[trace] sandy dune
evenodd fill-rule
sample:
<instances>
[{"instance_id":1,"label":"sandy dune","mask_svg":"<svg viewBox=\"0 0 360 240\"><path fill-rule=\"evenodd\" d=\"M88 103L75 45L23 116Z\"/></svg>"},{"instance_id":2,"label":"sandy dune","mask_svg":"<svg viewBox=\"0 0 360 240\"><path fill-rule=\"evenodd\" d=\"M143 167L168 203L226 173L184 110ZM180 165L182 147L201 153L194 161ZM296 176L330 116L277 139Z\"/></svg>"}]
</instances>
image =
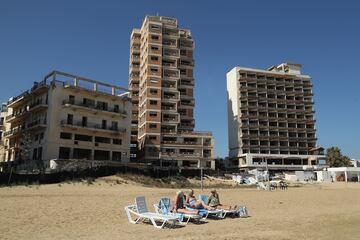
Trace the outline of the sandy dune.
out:
<instances>
[{"instance_id":1,"label":"sandy dune","mask_svg":"<svg viewBox=\"0 0 360 240\"><path fill-rule=\"evenodd\" d=\"M132 225L128 223L123 207L127 204L132 203L136 195L145 195L149 205L155 202L159 197L173 195L176 190L168 189L148 188L131 184L111 184L103 182L96 182L92 185L80 183L70 183L25 187L0 188L0 239L141 239L278 239L360 239L360 184L353 183L315 184L283 191L279 190L271 192L253 189L218 189L223 203L243 204L249 207L251 218L244 219L207 220L208 222L200 225L190 224L183 228L159 230L147 224ZM195 190L196 194L200 194L200 190Z\"/></svg>"}]
</instances>

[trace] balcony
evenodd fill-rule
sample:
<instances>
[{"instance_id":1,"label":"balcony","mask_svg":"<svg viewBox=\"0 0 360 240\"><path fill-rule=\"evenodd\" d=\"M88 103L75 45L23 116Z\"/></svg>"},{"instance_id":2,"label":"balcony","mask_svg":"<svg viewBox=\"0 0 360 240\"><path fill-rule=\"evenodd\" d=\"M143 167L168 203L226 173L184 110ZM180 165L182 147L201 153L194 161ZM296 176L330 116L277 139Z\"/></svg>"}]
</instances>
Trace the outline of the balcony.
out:
<instances>
[{"instance_id":1,"label":"balcony","mask_svg":"<svg viewBox=\"0 0 360 240\"><path fill-rule=\"evenodd\" d=\"M63 102L63 106L66 107L71 107L80 109L93 111L95 113L101 112L110 114L114 115L115 113L116 115L118 114L122 116L123 117L127 117L127 112L124 110L116 108L105 108L101 106L97 106L94 104L85 103L72 101L70 100L64 100Z\"/></svg>"},{"instance_id":2,"label":"balcony","mask_svg":"<svg viewBox=\"0 0 360 240\"><path fill-rule=\"evenodd\" d=\"M38 119L29 123L28 125L27 123L27 127L26 130L37 130L42 128L46 128L46 126L47 122L45 118L41 119Z\"/></svg>"},{"instance_id":3,"label":"balcony","mask_svg":"<svg viewBox=\"0 0 360 240\"><path fill-rule=\"evenodd\" d=\"M85 129L90 130L94 132L106 132L116 134L122 134L126 133L126 129L112 126L110 127L106 126L101 126L101 124L89 123L85 124L84 125L82 121L72 122L73 123L65 121L67 120L62 120L61 122L61 126L64 127L70 128L74 130L79 129Z\"/></svg>"},{"instance_id":4,"label":"balcony","mask_svg":"<svg viewBox=\"0 0 360 240\"><path fill-rule=\"evenodd\" d=\"M19 128L14 128L8 131L4 132L3 136L9 138L14 137L24 132L25 128L21 127L17 127Z\"/></svg>"}]
</instances>

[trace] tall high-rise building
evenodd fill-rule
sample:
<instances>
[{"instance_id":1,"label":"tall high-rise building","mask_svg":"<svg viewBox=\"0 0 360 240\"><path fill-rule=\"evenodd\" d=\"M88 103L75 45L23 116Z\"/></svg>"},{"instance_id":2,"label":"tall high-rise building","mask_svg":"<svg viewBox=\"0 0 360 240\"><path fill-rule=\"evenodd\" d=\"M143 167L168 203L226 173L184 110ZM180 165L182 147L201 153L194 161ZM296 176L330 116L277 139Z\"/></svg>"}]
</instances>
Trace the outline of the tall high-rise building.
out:
<instances>
[{"instance_id":1,"label":"tall high-rise building","mask_svg":"<svg viewBox=\"0 0 360 240\"><path fill-rule=\"evenodd\" d=\"M231 165L243 168L257 168L266 166L272 169L285 170L301 170L305 167L316 168L325 161L320 149L316 145L316 135L311 77L301 73L301 64L284 63L266 70L240 67L236 67L227 73L228 116L229 157Z\"/></svg>"},{"instance_id":2,"label":"tall high-rise building","mask_svg":"<svg viewBox=\"0 0 360 240\"><path fill-rule=\"evenodd\" d=\"M146 16L140 29L134 28L131 35L129 81L129 86L132 102L131 159L142 162L150 162L158 166L199 167L210 167L214 165L213 135L208 132L195 132L194 108L195 102L193 94L194 84L193 70L194 66L193 52L195 47L190 30L179 28L176 19L162 16Z\"/></svg>"}]
</instances>

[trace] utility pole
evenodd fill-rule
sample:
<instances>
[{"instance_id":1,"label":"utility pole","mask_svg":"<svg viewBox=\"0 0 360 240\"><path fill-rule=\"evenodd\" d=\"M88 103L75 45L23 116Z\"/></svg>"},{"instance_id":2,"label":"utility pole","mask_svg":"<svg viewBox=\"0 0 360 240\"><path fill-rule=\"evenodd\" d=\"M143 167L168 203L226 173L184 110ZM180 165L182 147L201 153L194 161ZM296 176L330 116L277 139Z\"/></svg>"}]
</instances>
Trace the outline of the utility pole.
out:
<instances>
[{"instance_id":1,"label":"utility pole","mask_svg":"<svg viewBox=\"0 0 360 240\"><path fill-rule=\"evenodd\" d=\"M201 191L203 191L203 167L200 168L201 178Z\"/></svg>"}]
</instances>

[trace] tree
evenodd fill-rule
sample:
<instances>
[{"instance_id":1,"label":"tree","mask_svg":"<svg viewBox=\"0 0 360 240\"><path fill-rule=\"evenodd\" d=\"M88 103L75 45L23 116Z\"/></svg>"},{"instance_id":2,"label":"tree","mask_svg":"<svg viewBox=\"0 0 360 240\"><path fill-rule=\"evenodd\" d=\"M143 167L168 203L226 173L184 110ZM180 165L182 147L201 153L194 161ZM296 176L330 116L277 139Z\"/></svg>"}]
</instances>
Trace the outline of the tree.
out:
<instances>
[{"instance_id":1,"label":"tree","mask_svg":"<svg viewBox=\"0 0 360 240\"><path fill-rule=\"evenodd\" d=\"M330 166L331 167L344 167L351 166L350 158L346 156L342 155L340 148L336 147L331 147L326 150L327 161Z\"/></svg>"}]
</instances>

